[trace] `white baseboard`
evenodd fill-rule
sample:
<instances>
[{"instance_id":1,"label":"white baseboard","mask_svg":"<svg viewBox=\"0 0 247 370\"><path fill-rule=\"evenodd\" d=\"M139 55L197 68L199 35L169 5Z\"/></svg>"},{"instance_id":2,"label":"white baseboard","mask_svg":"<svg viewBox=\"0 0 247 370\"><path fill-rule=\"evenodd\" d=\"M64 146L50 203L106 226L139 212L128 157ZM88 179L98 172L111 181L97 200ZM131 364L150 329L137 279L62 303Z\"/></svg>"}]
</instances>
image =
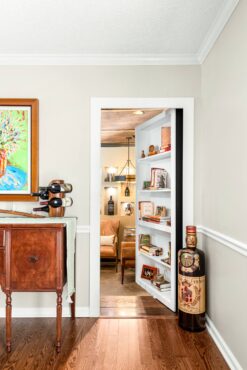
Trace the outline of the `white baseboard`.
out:
<instances>
[{"instance_id":1,"label":"white baseboard","mask_svg":"<svg viewBox=\"0 0 247 370\"><path fill-rule=\"evenodd\" d=\"M231 370L243 370L243 369L234 355L222 337L218 331L210 318L206 314L206 326L209 333L217 346L221 353Z\"/></svg>"},{"instance_id":2,"label":"white baseboard","mask_svg":"<svg viewBox=\"0 0 247 370\"><path fill-rule=\"evenodd\" d=\"M19 318L31 318L52 317L56 317L56 308L55 306L53 307L45 307L39 308L41 307L24 308L12 307L12 317ZM76 317L90 317L90 314L89 307L76 307ZM65 317L70 317L70 308L68 307L64 307L62 312L62 316ZM0 308L0 316L1 318L5 317L5 308Z\"/></svg>"}]
</instances>

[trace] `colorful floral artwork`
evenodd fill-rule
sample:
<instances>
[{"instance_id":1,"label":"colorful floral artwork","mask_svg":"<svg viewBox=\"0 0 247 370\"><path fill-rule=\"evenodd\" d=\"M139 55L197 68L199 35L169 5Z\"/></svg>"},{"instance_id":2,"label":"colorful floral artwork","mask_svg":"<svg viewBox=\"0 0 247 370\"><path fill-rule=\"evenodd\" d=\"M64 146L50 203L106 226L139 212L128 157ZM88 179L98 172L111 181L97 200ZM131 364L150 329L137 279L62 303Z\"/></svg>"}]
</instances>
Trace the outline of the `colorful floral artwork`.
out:
<instances>
[{"instance_id":1,"label":"colorful floral artwork","mask_svg":"<svg viewBox=\"0 0 247 370\"><path fill-rule=\"evenodd\" d=\"M0 194L29 194L31 185L30 176L30 156L31 158L30 149L30 116L31 112L30 107L26 107L20 106L21 107L0 106Z\"/></svg>"}]
</instances>

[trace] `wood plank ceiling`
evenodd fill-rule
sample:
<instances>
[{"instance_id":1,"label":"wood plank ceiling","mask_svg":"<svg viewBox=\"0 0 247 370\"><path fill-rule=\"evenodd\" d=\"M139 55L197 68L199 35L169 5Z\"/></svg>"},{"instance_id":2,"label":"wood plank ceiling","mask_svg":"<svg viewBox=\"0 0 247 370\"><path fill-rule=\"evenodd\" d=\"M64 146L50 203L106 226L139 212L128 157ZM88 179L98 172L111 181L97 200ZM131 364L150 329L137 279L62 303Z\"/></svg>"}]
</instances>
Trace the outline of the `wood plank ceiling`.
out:
<instances>
[{"instance_id":1,"label":"wood plank ceiling","mask_svg":"<svg viewBox=\"0 0 247 370\"><path fill-rule=\"evenodd\" d=\"M134 138L135 136L135 128L142 123L161 113L165 109L142 109L139 108L135 109L106 109L102 110L101 121L101 146L127 146L127 137L133 138L131 142L133 146L135 142Z\"/></svg>"}]
</instances>

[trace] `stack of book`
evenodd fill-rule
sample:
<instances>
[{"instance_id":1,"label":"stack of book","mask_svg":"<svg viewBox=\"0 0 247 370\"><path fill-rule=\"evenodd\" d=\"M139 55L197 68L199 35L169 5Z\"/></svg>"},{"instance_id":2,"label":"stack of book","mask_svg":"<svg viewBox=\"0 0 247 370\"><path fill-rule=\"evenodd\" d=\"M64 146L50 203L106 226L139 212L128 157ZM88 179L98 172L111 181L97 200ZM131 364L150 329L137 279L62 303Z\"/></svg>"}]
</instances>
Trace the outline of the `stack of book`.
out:
<instances>
[{"instance_id":1,"label":"stack of book","mask_svg":"<svg viewBox=\"0 0 247 370\"><path fill-rule=\"evenodd\" d=\"M147 222L151 222L159 224L163 224L171 219L170 218L169 216L147 215L144 215L142 218L143 221Z\"/></svg>"},{"instance_id":2,"label":"stack of book","mask_svg":"<svg viewBox=\"0 0 247 370\"><path fill-rule=\"evenodd\" d=\"M161 292L169 291L171 289L171 285L170 282L169 282L165 280L163 282L155 281L157 280L152 280L151 282L155 288Z\"/></svg>"},{"instance_id":3,"label":"stack of book","mask_svg":"<svg viewBox=\"0 0 247 370\"><path fill-rule=\"evenodd\" d=\"M141 252L145 254L147 254L151 256L161 256L163 253L163 249L159 247L155 246L151 244L149 245L140 245L140 252Z\"/></svg>"}]
</instances>

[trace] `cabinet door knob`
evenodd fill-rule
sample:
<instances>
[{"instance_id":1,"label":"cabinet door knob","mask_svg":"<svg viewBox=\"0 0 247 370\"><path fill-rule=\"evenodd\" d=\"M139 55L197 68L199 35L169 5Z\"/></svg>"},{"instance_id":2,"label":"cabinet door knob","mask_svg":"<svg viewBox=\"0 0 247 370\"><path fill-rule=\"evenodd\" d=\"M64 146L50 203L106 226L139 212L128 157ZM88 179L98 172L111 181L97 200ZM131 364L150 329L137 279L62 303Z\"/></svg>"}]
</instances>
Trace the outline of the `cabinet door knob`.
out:
<instances>
[{"instance_id":1,"label":"cabinet door knob","mask_svg":"<svg viewBox=\"0 0 247 370\"><path fill-rule=\"evenodd\" d=\"M39 259L39 257L35 256L29 256L28 258L29 262L34 263L36 263Z\"/></svg>"}]
</instances>

